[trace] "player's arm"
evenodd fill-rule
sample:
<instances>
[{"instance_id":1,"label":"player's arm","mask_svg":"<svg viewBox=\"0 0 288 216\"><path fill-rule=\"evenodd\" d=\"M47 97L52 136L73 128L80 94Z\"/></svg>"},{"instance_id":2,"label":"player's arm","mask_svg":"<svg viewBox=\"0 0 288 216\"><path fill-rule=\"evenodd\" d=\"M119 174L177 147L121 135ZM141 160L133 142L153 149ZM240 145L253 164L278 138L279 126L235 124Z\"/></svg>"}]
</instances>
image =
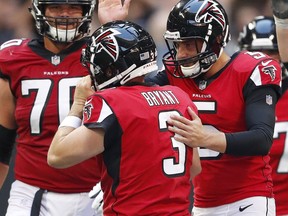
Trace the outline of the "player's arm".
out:
<instances>
[{"instance_id":1,"label":"player's arm","mask_svg":"<svg viewBox=\"0 0 288 216\"><path fill-rule=\"evenodd\" d=\"M253 156L254 155L264 155L268 154L272 144L273 140L273 134L275 122L275 108L278 97L277 93L272 86L262 86L261 88L255 89L246 94L250 95L246 97L245 110L246 119L247 131L235 133L226 133L227 147L225 152L228 154L237 155Z\"/></svg>"},{"instance_id":2,"label":"player's arm","mask_svg":"<svg viewBox=\"0 0 288 216\"><path fill-rule=\"evenodd\" d=\"M104 150L104 131L100 129L89 129L82 125L76 129L71 126L64 126L59 128L55 135L49 148L47 161L49 165L55 168L66 168L75 165L95 156L103 152ZM71 117L69 114L67 117Z\"/></svg>"},{"instance_id":3,"label":"player's arm","mask_svg":"<svg viewBox=\"0 0 288 216\"><path fill-rule=\"evenodd\" d=\"M275 22L276 26L276 30L278 47L282 63L283 61L284 63L286 68L288 68L288 1L286 0L272 0L272 5Z\"/></svg>"},{"instance_id":4,"label":"player's arm","mask_svg":"<svg viewBox=\"0 0 288 216\"><path fill-rule=\"evenodd\" d=\"M103 0L99 0L98 7L98 18L100 23L103 24L104 24L111 21L118 20L124 20L127 18L130 4L131 0Z\"/></svg>"},{"instance_id":5,"label":"player's arm","mask_svg":"<svg viewBox=\"0 0 288 216\"><path fill-rule=\"evenodd\" d=\"M1 188L6 178L8 172L10 160L15 140L16 134L16 126L14 114L15 110L15 104L14 97L11 92L8 80L0 78L0 90L1 88L0 95L0 188Z\"/></svg>"},{"instance_id":6,"label":"player's arm","mask_svg":"<svg viewBox=\"0 0 288 216\"><path fill-rule=\"evenodd\" d=\"M167 122L171 125L167 127L171 132L175 133L174 139L180 142L184 143L192 148L201 147L207 148L219 152L224 153L226 148L226 139L224 133L217 130L212 131L208 128L204 127L200 119L197 115L192 109L193 108L188 107L188 112L190 115L192 120L185 118L187 117L176 115L171 115Z\"/></svg>"},{"instance_id":7,"label":"player's arm","mask_svg":"<svg viewBox=\"0 0 288 216\"><path fill-rule=\"evenodd\" d=\"M75 91L74 97L74 101L72 105L71 109L67 117L61 123L53 139L49 149L48 154L47 161L49 165L55 168L66 168L75 165L79 163L103 152L104 150L104 134L105 134L103 129L89 129L82 124L83 108L85 104L87 97L94 93L91 88L91 79L89 75L80 80L77 84Z\"/></svg>"},{"instance_id":8,"label":"player's arm","mask_svg":"<svg viewBox=\"0 0 288 216\"><path fill-rule=\"evenodd\" d=\"M283 28L278 25L276 25L276 31L278 44L278 48L281 60L287 69L288 69L288 35L288 18L287 21L287 28Z\"/></svg>"},{"instance_id":9,"label":"player's arm","mask_svg":"<svg viewBox=\"0 0 288 216\"><path fill-rule=\"evenodd\" d=\"M262 155L266 155L269 151L271 147L273 138L273 133L275 122L275 106L278 99L277 93L273 87L266 85L252 90L247 94L245 106L245 113L246 117L247 131L231 133L225 133L215 130L211 131L203 126L200 118L190 108L188 111L192 118L191 120L181 116L171 116L171 120L167 122L172 125L167 128L179 136L173 137L178 141L182 142L192 147L202 147L226 154L247 156Z\"/></svg>"},{"instance_id":10,"label":"player's arm","mask_svg":"<svg viewBox=\"0 0 288 216\"><path fill-rule=\"evenodd\" d=\"M202 169L199 155L198 148L193 148L193 154L192 165L190 169L190 178L191 180L197 175L201 172Z\"/></svg>"}]
</instances>

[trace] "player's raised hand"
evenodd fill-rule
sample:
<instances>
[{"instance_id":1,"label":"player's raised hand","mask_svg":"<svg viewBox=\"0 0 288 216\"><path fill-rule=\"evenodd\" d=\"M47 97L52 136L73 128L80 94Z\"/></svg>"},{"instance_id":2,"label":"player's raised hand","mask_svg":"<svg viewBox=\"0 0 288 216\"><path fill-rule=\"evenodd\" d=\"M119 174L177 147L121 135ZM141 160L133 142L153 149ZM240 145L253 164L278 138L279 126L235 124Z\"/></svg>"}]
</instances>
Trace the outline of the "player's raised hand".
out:
<instances>
[{"instance_id":1,"label":"player's raised hand","mask_svg":"<svg viewBox=\"0 0 288 216\"><path fill-rule=\"evenodd\" d=\"M74 95L74 103L81 105L84 105L87 98L88 97L94 93L94 90L92 88L92 83L90 75L88 75L84 77L77 83Z\"/></svg>"},{"instance_id":2,"label":"player's raised hand","mask_svg":"<svg viewBox=\"0 0 288 216\"><path fill-rule=\"evenodd\" d=\"M131 0L103 0L99 0L98 7L98 18L100 23L103 24L104 24L111 21L118 20L124 20L127 18L130 4Z\"/></svg>"}]
</instances>

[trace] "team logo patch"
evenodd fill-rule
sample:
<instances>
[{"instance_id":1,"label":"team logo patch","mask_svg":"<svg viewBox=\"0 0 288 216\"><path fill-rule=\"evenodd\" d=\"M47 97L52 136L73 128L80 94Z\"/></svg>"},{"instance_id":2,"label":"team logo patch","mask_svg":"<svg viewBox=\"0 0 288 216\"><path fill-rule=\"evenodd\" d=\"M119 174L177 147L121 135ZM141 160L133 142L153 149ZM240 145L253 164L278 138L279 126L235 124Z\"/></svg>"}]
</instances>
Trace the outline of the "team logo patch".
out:
<instances>
[{"instance_id":1,"label":"team logo patch","mask_svg":"<svg viewBox=\"0 0 288 216\"><path fill-rule=\"evenodd\" d=\"M97 38L93 37L93 42L94 40L96 48L95 52L98 53L102 51L103 49L114 61L114 62L118 59L119 53L119 48L115 35L116 35L121 33L114 29L108 29L99 35Z\"/></svg>"},{"instance_id":2,"label":"team logo patch","mask_svg":"<svg viewBox=\"0 0 288 216\"><path fill-rule=\"evenodd\" d=\"M266 95L266 102L268 105L272 105L273 104L273 100L271 95Z\"/></svg>"},{"instance_id":3,"label":"team logo patch","mask_svg":"<svg viewBox=\"0 0 288 216\"><path fill-rule=\"evenodd\" d=\"M83 109L83 112L86 117L86 118L88 121L91 117L93 107L94 108L91 102L92 100L91 98L90 100L85 102L85 105Z\"/></svg>"},{"instance_id":4,"label":"team logo patch","mask_svg":"<svg viewBox=\"0 0 288 216\"><path fill-rule=\"evenodd\" d=\"M220 24L222 28L223 29L224 29L226 25L225 21L225 17L222 11L217 7L219 3L208 0L206 1L205 1L199 9L197 13L195 18L196 22L199 22L203 20L204 23L210 23L214 20Z\"/></svg>"},{"instance_id":5,"label":"team logo patch","mask_svg":"<svg viewBox=\"0 0 288 216\"><path fill-rule=\"evenodd\" d=\"M276 77L276 70L277 70L274 65L270 65L263 67L262 70L263 73L268 75L270 76L272 81L274 81Z\"/></svg>"},{"instance_id":6,"label":"team logo patch","mask_svg":"<svg viewBox=\"0 0 288 216\"><path fill-rule=\"evenodd\" d=\"M60 56L55 55L51 57L51 63L56 66L60 64L61 58L60 60Z\"/></svg>"}]
</instances>

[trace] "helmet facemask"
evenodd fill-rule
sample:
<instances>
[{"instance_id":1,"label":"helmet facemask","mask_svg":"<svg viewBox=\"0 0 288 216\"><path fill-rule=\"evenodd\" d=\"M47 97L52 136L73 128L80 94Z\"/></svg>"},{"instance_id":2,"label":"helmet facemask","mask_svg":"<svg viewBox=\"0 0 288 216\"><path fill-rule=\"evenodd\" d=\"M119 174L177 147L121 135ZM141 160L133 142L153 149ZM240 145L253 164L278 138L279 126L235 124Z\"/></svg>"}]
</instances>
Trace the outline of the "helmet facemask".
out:
<instances>
[{"instance_id":1,"label":"helmet facemask","mask_svg":"<svg viewBox=\"0 0 288 216\"><path fill-rule=\"evenodd\" d=\"M224 48L230 39L228 20L226 13L220 4L214 0L208 0L204 1L200 0L180 0L171 11L168 17L166 31L164 36L169 52L164 55L163 62L167 71L175 77L185 78L189 77L194 78L208 71L221 55ZM170 45L173 43L187 40L202 40L202 46L197 50L197 54L187 59L177 59L177 48ZM184 65L183 60L187 66L187 61L191 61L188 67Z\"/></svg>"},{"instance_id":2,"label":"helmet facemask","mask_svg":"<svg viewBox=\"0 0 288 216\"><path fill-rule=\"evenodd\" d=\"M39 34L48 38L56 42L63 43L69 43L80 39L85 36L89 34L92 20L92 16L95 6L95 0L85 1L75 1L71 0L67 2L62 0L48 1L43 0L41 1L33 0L32 7L30 11L36 22L36 27ZM74 18L70 17L51 17L45 16L45 10L46 6L51 5L56 5L58 4L68 4L79 5L83 8L83 13L81 17ZM68 29L71 24L76 27L72 29Z\"/></svg>"},{"instance_id":3,"label":"helmet facemask","mask_svg":"<svg viewBox=\"0 0 288 216\"><path fill-rule=\"evenodd\" d=\"M166 44L168 48L169 52L164 55L163 60L164 65L166 70L167 71L177 78L194 78L205 72L209 70L212 65L217 59L217 55L213 52L209 52L207 49L207 42L200 37L183 38L180 40L169 40L167 35L163 35L166 39ZM180 58L177 57L177 43L185 42L186 41L194 42L196 50L196 55L190 57ZM197 41L200 42L201 45L197 44Z\"/></svg>"}]
</instances>

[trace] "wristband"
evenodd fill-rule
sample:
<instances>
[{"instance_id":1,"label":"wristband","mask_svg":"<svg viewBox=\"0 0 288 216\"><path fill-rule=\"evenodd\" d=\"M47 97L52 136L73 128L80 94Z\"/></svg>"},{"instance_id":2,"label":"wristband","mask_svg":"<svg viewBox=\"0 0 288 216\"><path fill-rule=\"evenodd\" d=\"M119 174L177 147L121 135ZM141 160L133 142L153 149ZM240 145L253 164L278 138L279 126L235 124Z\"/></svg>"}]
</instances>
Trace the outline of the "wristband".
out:
<instances>
[{"instance_id":1,"label":"wristband","mask_svg":"<svg viewBox=\"0 0 288 216\"><path fill-rule=\"evenodd\" d=\"M285 19L277 18L275 15L274 18L276 26L280 27L282 29L288 29L288 19Z\"/></svg>"},{"instance_id":2,"label":"wristband","mask_svg":"<svg viewBox=\"0 0 288 216\"><path fill-rule=\"evenodd\" d=\"M77 128L81 126L82 122L82 121L79 117L73 116L66 116L64 120L63 120L59 126L59 128L62 127L68 127Z\"/></svg>"}]
</instances>

